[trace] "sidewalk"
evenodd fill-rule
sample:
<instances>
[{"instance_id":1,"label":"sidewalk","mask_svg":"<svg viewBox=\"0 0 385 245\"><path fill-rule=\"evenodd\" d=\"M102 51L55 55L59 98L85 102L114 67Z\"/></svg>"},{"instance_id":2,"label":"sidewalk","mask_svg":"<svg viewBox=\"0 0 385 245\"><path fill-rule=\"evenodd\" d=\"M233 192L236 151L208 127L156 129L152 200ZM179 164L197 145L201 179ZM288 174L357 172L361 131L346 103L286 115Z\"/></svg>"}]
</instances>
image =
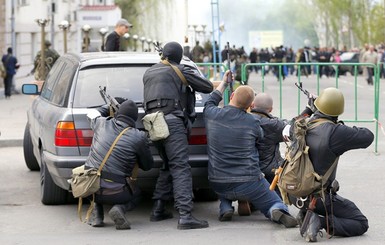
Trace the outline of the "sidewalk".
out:
<instances>
[{"instance_id":1,"label":"sidewalk","mask_svg":"<svg viewBox=\"0 0 385 245\"><path fill-rule=\"evenodd\" d=\"M23 145L24 130L27 120L27 111L29 108L33 99L31 96L20 94L13 94L9 100L5 100L4 93L4 88L3 83L0 89L0 106L1 110L0 119L0 147L21 146ZM16 90L21 91L22 84L31 82L34 80L33 76L26 77L25 75L32 69L32 66L26 66L20 68L15 78L15 82Z\"/></svg>"}]
</instances>

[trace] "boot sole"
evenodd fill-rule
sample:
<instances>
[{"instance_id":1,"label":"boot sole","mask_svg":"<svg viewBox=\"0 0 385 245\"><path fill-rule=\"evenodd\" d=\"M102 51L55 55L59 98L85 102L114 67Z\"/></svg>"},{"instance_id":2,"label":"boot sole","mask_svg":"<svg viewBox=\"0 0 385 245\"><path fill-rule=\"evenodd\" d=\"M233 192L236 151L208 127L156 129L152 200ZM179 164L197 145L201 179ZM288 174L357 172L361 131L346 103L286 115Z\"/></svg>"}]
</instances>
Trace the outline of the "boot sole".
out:
<instances>
[{"instance_id":1,"label":"boot sole","mask_svg":"<svg viewBox=\"0 0 385 245\"><path fill-rule=\"evenodd\" d=\"M162 220L172 219L173 217L173 215L171 214L167 215L165 215L161 217L157 216L150 216L150 221L153 222L164 221Z\"/></svg>"},{"instance_id":2,"label":"boot sole","mask_svg":"<svg viewBox=\"0 0 385 245\"><path fill-rule=\"evenodd\" d=\"M209 225L208 223L206 224L194 224L196 225L192 224L178 224L178 227L176 227L180 230L196 229L206 228L210 226Z\"/></svg>"},{"instance_id":3,"label":"boot sole","mask_svg":"<svg viewBox=\"0 0 385 245\"><path fill-rule=\"evenodd\" d=\"M221 216L220 214L219 221L223 222L230 221L231 221L233 216L234 211L230 210L232 211L228 211L224 213Z\"/></svg>"},{"instance_id":4,"label":"boot sole","mask_svg":"<svg viewBox=\"0 0 385 245\"><path fill-rule=\"evenodd\" d=\"M282 224L287 228L292 228L297 226L298 224L297 220L293 217L285 213L280 210L273 210L272 213L272 220L278 222Z\"/></svg>"},{"instance_id":5,"label":"boot sole","mask_svg":"<svg viewBox=\"0 0 385 245\"><path fill-rule=\"evenodd\" d=\"M117 230L121 230L130 229L130 223L126 218L120 211L113 208L109 211L109 215L110 217L114 222Z\"/></svg>"},{"instance_id":6,"label":"boot sole","mask_svg":"<svg viewBox=\"0 0 385 245\"><path fill-rule=\"evenodd\" d=\"M249 216L251 215L251 211L250 206L248 201L238 201L238 214L241 216Z\"/></svg>"}]
</instances>

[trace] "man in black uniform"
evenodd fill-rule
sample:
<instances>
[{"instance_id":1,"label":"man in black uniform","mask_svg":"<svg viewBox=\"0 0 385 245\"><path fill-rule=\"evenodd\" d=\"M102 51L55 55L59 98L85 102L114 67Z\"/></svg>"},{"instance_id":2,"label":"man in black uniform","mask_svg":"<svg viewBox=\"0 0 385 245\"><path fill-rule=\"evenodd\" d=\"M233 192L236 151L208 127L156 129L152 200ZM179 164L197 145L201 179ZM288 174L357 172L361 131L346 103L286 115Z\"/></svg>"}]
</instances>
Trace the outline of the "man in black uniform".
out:
<instances>
[{"instance_id":1,"label":"man in black uniform","mask_svg":"<svg viewBox=\"0 0 385 245\"><path fill-rule=\"evenodd\" d=\"M129 29L133 27L134 26L125 19L121 19L116 23L114 31L107 36L105 46L105 51L121 51L120 48L120 38L126 33L128 33Z\"/></svg>"},{"instance_id":2,"label":"man in black uniform","mask_svg":"<svg viewBox=\"0 0 385 245\"><path fill-rule=\"evenodd\" d=\"M144 88L144 107L147 114L159 111L163 112L169 129L170 135L165 139L154 142L164 163L164 167L160 172L153 196L154 204L150 219L152 221L160 221L166 219L172 218L172 214L165 210L165 201L170 200L174 195L175 203L175 207L178 211L180 216L178 223L178 229L186 229L203 228L208 227L207 221L200 221L193 217L191 213L193 207L192 180L191 170L188 161L188 136L191 125L191 117L192 111L195 105L195 97L194 92L189 92L191 87L193 90L205 93L209 93L213 90L213 86L211 82L202 76L197 69L189 66L180 64L183 53L183 48L178 42L169 42L164 46L162 56L162 62L154 65L146 71L143 78ZM180 78L167 61L181 71L188 83L189 87L185 86Z\"/></svg>"},{"instance_id":3,"label":"man in black uniform","mask_svg":"<svg viewBox=\"0 0 385 245\"><path fill-rule=\"evenodd\" d=\"M135 103L131 100L127 100L120 105L118 112L115 113L114 117L107 117L109 114L109 109L102 107L95 111L91 112L87 115L91 122L91 127L94 131L94 135L90 152L85 164L85 168L99 168L100 165L115 139L125 128L129 128L119 139L106 162L102 170L101 179L101 189L95 194L95 206L88 224L94 227L99 227L104 226L103 219L104 219L103 204L113 205L108 214L114 222L117 229L130 229L130 223L125 216L126 212L132 210L138 203L140 199L140 193L139 189L134 187L132 183L128 182L128 178L137 176L132 176L136 162L141 169L148 170L152 168L154 163L149 146L149 142L145 133L135 128L135 123L138 116L138 109Z\"/></svg>"},{"instance_id":4,"label":"man in black uniform","mask_svg":"<svg viewBox=\"0 0 385 245\"><path fill-rule=\"evenodd\" d=\"M326 88L315 101L316 110L310 121L321 118L329 121L332 123L324 123L317 126L313 129L308 130L306 134L306 141L309 148L309 156L313 164L315 171L322 177L337 158L346 152L353 149L366 148L373 142L374 136L369 129L355 126L349 127L338 121L338 116L342 114L344 110L344 96L337 88ZM345 237L358 236L364 234L368 228L368 220L353 202L337 194L336 179L336 168L327 181L327 193L325 193L325 203L322 202L321 198L317 199L316 206L311 217L304 236L307 241L317 241L317 235L321 228L325 229L332 235ZM305 210L300 210L299 217L304 217Z\"/></svg>"}]
</instances>

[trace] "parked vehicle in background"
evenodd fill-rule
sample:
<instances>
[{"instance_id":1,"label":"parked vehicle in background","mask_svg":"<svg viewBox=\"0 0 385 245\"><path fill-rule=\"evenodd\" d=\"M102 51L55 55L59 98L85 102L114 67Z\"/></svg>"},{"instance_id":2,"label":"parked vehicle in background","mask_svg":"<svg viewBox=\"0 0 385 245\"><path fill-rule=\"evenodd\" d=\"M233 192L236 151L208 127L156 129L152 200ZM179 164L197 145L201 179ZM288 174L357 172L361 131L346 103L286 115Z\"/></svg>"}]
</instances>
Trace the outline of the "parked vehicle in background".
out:
<instances>
[{"instance_id":1,"label":"parked vehicle in background","mask_svg":"<svg viewBox=\"0 0 385 245\"><path fill-rule=\"evenodd\" d=\"M143 74L148 68L159 61L159 55L155 53L96 52L75 54L67 53L59 58L48 75L39 93L37 84L24 84L22 90L24 94L38 95L33 102L27 113L27 122L24 135L24 156L27 167L31 170L40 170L41 182L41 200L44 205L63 204L72 199L68 181L71 177L72 169L84 164L89 152L93 134L86 116L91 109L99 107L105 104L99 92L99 86L106 87L106 91L110 96L127 98L136 102L139 108L138 128L144 130L141 120L145 112L142 107L143 95ZM208 200L216 199L215 193L209 188L207 176L207 168L206 135L202 116L203 108L207 95L196 93L196 106L197 118L194 123L189 143L189 162L192 168L193 184L196 195ZM144 190L153 190L159 170L162 166L162 162L155 147L150 147L155 161L155 168L149 171L139 171L137 184ZM188 60L184 59L183 63L195 64Z\"/></svg>"}]
</instances>

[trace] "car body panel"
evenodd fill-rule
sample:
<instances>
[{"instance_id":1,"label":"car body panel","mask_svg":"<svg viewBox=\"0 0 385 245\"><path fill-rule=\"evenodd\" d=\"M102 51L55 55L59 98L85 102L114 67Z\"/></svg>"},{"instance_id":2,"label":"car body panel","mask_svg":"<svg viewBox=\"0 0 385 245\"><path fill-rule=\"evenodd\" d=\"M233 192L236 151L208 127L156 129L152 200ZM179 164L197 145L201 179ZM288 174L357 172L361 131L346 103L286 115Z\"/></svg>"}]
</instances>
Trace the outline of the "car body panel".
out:
<instances>
[{"instance_id":1,"label":"car body panel","mask_svg":"<svg viewBox=\"0 0 385 245\"><path fill-rule=\"evenodd\" d=\"M34 154L39 164L45 163L54 183L62 189L71 190L68 181L71 177L72 169L81 165L86 161L90 150L90 146L80 146L64 147L55 145L55 132L58 121L73 121L76 129L80 130L85 129L90 131L90 125L86 115L93 109L105 104L99 92L99 86L107 88L106 92L113 97L122 97L133 99L139 106L139 117L136 124L138 129L144 130L141 119L144 115L144 111L141 105L143 98L143 86L142 77L145 71L154 64L159 62L159 56L155 53L101 52L97 53L67 54L61 56L48 75L44 83L40 94L33 102L27 114ZM207 177L207 165L208 159L206 145L189 145L189 162L192 168L194 188L209 189ZM159 171L163 164L156 149L151 145L151 151L155 161L155 168L149 171L139 171L138 178L138 183L140 187L148 189L154 188ZM197 93L197 101L196 106L197 118L193 125L194 129L198 127L198 133L205 133L203 117L203 106L208 95Z\"/></svg>"}]
</instances>

